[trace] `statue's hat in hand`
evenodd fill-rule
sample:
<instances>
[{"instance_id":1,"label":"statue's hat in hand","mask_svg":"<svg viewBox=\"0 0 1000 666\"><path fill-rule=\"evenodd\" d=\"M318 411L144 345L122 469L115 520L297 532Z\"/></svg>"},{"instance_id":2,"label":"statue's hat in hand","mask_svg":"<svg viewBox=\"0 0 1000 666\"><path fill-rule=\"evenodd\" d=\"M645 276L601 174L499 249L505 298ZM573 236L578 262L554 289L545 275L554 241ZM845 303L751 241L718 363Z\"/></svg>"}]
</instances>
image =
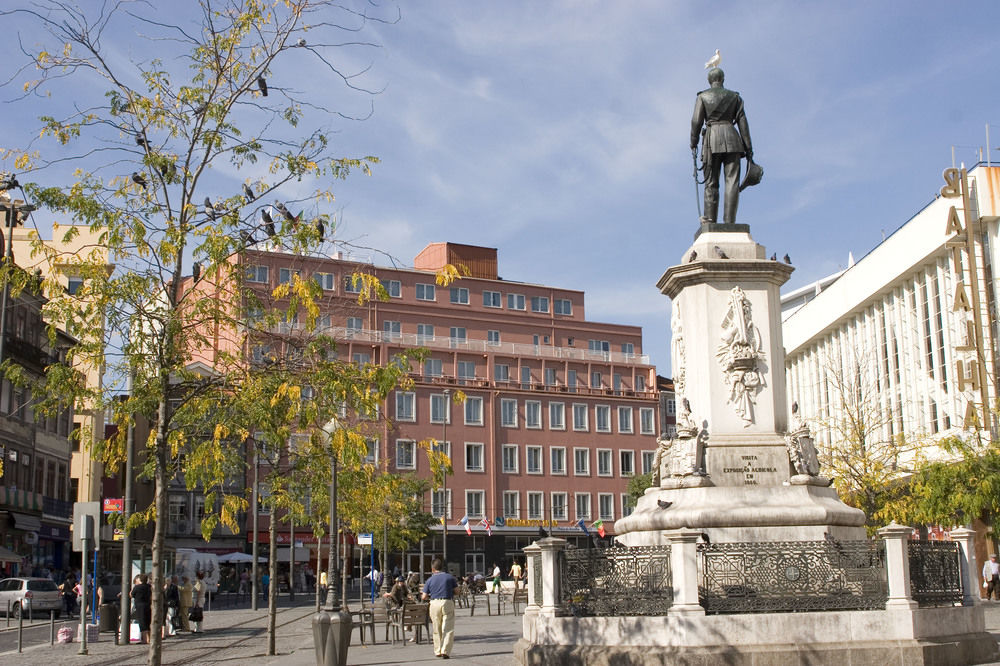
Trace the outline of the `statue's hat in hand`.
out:
<instances>
[{"instance_id":1,"label":"statue's hat in hand","mask_svg":"<svg viewBox=\"0 0 1000 666\"><path fill-rule=\"evenodd\" d=\"M742 192L745 188L759 184L761 182L764 172L762 167L748 158L747 172L745 177L738 190Z\"/></svg>"}]
</instances>

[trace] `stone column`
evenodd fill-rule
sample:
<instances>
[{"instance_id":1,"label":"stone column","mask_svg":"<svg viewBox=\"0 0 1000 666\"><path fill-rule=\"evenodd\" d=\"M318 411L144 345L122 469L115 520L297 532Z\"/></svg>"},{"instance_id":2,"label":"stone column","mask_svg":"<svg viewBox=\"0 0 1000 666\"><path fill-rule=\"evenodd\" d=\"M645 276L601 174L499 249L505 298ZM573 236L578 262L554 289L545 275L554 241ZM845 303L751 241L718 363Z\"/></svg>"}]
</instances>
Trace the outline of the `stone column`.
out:
<instances>
[{"instance_id":1,"label":"stone column","mask_svg":"<svg viewBox=\"0 0 1000 666\"><path fill-rule=\"evenodd\" d=\"M886 610L914 610L918 608L918 603L912 599L910 585L910 575L907 542L913 531L911 527L899 525L894 522L878 531L878 535L885 541L888 581L888 598L886 606Z\"/></svg>"},{"instance_id":2,"label":"stone column","mask_svg":"<svg viewBox=\"0 0 1000 666\"><path fill-rule=\"evenodd\" d=\"M962 526L949 532L951 539L959 543L960 553L960 568L963 584L963 606L973 606L980 597L979 586L980 574L976 561L974 543L975 531Z\"/></svg>"},{"instance_id":3,"label":"stone column","mask_svg":"<svg viewBox=\"0 0 1000 666\"><path fill-rule=\"evenodd\" d=\"M669 611L670 615L704 615L705 611L699 602L698 592L697 541L701 535L701 531L687 530L667 531L665 535L671 547L671 571L673 591L673 603Z\"/></svg>"},{"instance_id":4,"label":"stone column","mask_svg":"<svg viewBox=\"0 0 1000 666\"><path fill-rule=\"evenodd\" d=\"M534 543L540 549L542 558L541 574L542 584L542 598L538 614L542 616L555 617L560 596L559 555L566 548L567 542L564 538L548 537Z\"/></svg>"},{"instance_id":5,"label":"stone column","mask_svg":"<svg viewBox=\"0 0 1000 666\"><path fill-rule=\"evenodd\" d=\"M525 615L534 615L538 613L542 604L542 600L536 592L542 589L541 580L542 572L539 570L541 562L541 554L542 550L536 542L523 549L526 559L527 573L528 571L527 587L528 599L527 606L524 612Z\"/></svg>"}]
</instances>

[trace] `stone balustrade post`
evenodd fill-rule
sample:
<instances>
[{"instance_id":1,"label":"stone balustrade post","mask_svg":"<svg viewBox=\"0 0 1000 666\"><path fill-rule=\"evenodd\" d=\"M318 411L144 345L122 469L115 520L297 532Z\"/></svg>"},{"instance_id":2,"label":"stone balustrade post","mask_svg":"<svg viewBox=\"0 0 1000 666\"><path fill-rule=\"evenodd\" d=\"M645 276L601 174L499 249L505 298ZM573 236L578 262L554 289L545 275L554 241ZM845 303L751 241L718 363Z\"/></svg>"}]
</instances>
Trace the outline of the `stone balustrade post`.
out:
<instances>
[{"instance_id":1,"label":"stone balustrade post","mask_svg":"<svg viewBox=\"0 0 1000 666\"><path fill-rule=\"evenodd\" d=\"M963 606L973 606L980 597L979 587L980 575L976 560L974 547L975 531L964 527L960 527L949 532L951 539L959 543L960 553L960 567L963 586Z\"/></svg>"},{"instance_id":2,"label":"stone balustrade post","mask_svg":"<svg viewBox=\"0 0 1000 666\"><path fill-rule=\"evenodd\" d=\"M897 609L912 610L918 608L918 603L912 599L911 590L908 549L907 545L914 528L893 523L881 529L876 532L885 542L887 564L888 590L887 610Z\"/></svg>"},{"instance_id":3,"label":"stone balustrade post","mask_svg":"<svg viewBox=\"0 0 1000 666\"><path fill-rule=\"evenodd\" d=\"M567 547L567 541L561 538L549 537L535 542L541 552L542 559L541 564L542 598L538 615L555 617L560 598L559 554Z\"/></svg>"},{"instance_id":4,"label":"stone balustrade post","mask_svg":"<svg viewBox=\"0 0 1000 666\"><path fill-rule=\"evenodd\" d=\"M523 549L526 558L527 574L527 588L528 600L524 615L533 615L538 613L542 604L542 600L537 592L542 590L541 554L542 550L535 542Z\"/></svg>"},{"instance_id":5,"label":"stone balustrade post","mask_svg":"<svg viewBox=\"0 0 1000 666\"><path fill-rule=\"evenodd\" d=\"M684 529L666 532L665 536L671 547L670 559L673 593L673 603L668 613L674 615L704 615L706 610L699 604L698 589L698 563L697 542L702 533L698 531Z\"/></svg>"}]
</instances>

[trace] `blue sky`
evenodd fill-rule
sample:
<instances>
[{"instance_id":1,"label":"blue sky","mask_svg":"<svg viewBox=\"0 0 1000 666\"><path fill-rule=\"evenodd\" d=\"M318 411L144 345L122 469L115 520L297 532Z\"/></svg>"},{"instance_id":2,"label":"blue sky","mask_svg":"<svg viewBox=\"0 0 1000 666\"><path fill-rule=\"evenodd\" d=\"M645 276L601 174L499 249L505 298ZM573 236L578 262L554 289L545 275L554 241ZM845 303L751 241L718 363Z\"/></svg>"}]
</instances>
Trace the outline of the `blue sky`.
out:
<instances>
[{"instance_id":1,"label":"blue sky","mask_svg":"<svg viewBox=\"0 0 1000 666\"><path fill-rule=\"evenodd\" d=\"M743 94L758 162L766 169L763 184L744 193L738 219L769 252L790 253L796 270L785 289L801 286L846 266L849 251L858 259L931 200L952 157L971 166L986 145L986 124L991 123L993 147L1000 146L1000 60L994 54L1000 3L983 1L948 5L937 2L643 2L435 0L399 3L401 19L393 25L370 25L367 36L382 47L348 56L372 67L359 82L378 90L370 119L340 125L334 142L344 156L374 154L382 160L370 178L357 176L335 186L342 237L382 250L406 264L429 242L449 241L497 247L501 277L585 290L588 319L642 325L646 349L662 374L669 374L669 302L653 286L664 270L682 257L698 224L688 136L695 93L706 87L704 61L719 48L727 86ZM46 112L21 104L0 121L5 137L35 134L25 118ZM369 101L346 98L332 89L329 102L349 114L366 114ZM298 71L288 85L310 86L309 71Z\"/></svg>"}]
</instances>

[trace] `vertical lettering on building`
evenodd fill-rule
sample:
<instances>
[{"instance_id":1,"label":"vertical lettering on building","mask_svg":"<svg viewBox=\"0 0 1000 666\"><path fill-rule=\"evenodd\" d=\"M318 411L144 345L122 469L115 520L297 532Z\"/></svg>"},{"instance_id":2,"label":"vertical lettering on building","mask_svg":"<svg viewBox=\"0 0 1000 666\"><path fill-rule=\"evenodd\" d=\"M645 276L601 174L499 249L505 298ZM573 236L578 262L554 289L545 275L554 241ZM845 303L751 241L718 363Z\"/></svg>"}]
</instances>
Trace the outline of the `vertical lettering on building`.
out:
<instances>
[{"instance_id":1,"label":"vertical lettering on building","mask_svg":"<svg viewBox=\"0 0 1000 666\"><path fill-rule=\"evenodd\" d=\"M960 392L967 390L978 391L980 387L978 368L978 362L975 360L968 361L967 365L960 359L956 359L956 367L957 387ZM968 372L964 371L967 366Z\"/></svg>"}]
</instances>

